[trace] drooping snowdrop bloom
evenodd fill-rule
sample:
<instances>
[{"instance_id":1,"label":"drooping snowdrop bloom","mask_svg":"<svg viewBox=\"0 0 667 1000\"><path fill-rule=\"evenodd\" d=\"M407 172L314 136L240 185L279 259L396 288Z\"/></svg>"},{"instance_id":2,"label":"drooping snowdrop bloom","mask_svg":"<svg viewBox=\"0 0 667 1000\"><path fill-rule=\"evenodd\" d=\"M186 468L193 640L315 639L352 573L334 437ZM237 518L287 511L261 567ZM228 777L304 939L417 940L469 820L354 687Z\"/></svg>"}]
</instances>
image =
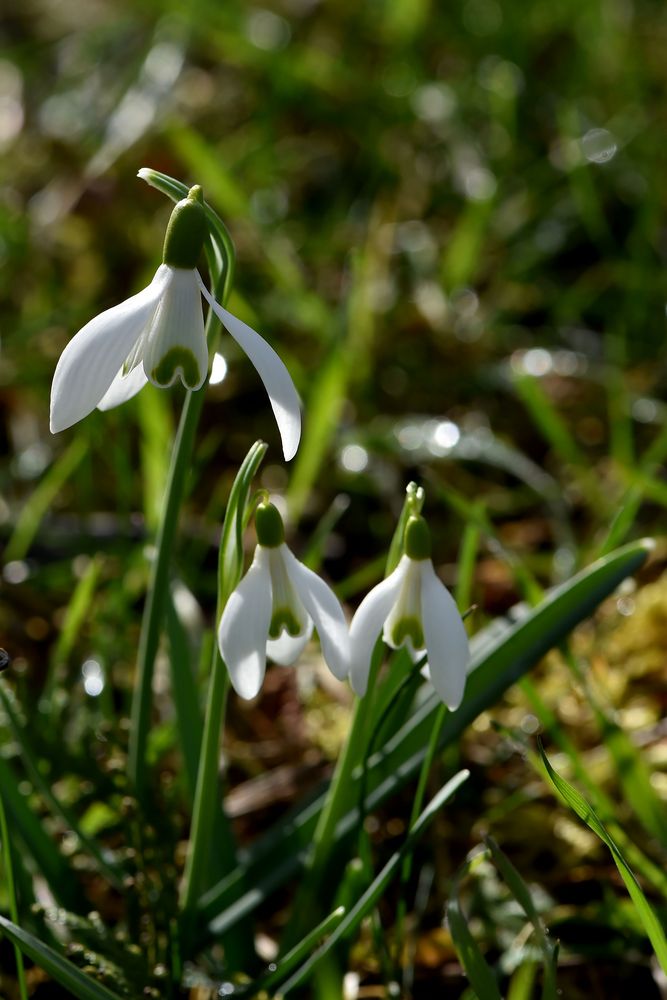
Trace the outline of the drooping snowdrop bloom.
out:
<instances>
[{"instance_id":1,"label":"drooping snowdrop bloom","mask_svg":"<svg viewBox=\"0 0 667 1000\"><path fill-rule=\"evenodd\" d=\"M159 387L169 387L179 379L186 388L194 391L203 385L209 367L201 298L202 294L224 326L252 361L264 384L278 424L286 460L292 458L299 444L301 421L299 400L289 373L275 351L254 330L219 305L206 289L196 267L208 230L201 188L197 185L174 208L166 232L162 262L150 284L140 292L95 317L80 330L64 349L55 371L51 394L51 431L55 433L75 424L96 407L105 411L131 398L149 381Z\"/></svg>"},{"instance_id":2,"label":"drooping snowdrop bloom","mask_svg":"<svg viewBox=\"0 0 667 1000\"><path fill-rule=\"evenodd\" d=\"M349 673L349 635L343 609L329 586L296 558L284 542L284 527L279 513L273 504L261 503L257 509L255 520L258 542L251 566L227 602L219 623L218 640L221 655L227 666L232 684L242 698L251 699L259 692L264 678L267 657L283 667L293 664L307 644L314 627L318 634L324 659L334 675L343 681Z\"/></svg>"},{"instance_id":3,"label":"drooping snowdrop bloom","mask_svg":"<svg viewBox=\"0 0 667 1000\"><path fill-rule=\"evenodd\" d=\"M410 516L405 533L405 550L395 570L366 596L354 615L350 629L351 663L350 678L353 689L360 697L366 693L373 650L380 631L386 644L393 648L406 646L415 659L425 651L427 655L431 681L439 697L452 711L458 707L463 697L469 653L467 634L461 616L451 595L436 575L430 555L430 533L422 516Z\"/></svg>"}]
</instances>

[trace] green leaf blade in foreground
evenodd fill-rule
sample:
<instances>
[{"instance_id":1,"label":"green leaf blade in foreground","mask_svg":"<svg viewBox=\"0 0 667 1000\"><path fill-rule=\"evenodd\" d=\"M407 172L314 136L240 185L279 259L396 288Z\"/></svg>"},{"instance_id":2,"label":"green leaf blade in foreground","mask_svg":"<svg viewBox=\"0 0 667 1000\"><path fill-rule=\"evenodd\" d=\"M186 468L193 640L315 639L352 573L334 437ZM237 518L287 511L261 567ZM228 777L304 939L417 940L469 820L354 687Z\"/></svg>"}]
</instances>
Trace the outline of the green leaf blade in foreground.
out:
<instances>
[{"instance_id":1,"label":"green leaf blade in foreground","mask_svg":"<svg viewBox=\"0 0 667 1000\"><path fill-rule=\"evenodd\" d=\"M79 1000L121 1000L118 994L113 993L101 984L89 978L74 965L40 940L11 921L0 915L0 931L29 958L45 971L57 982L70 991L71 995Z\"/></svg>"},{"instance_id":2,"label":"green leaf blade in foreground","mask_svg":"<svg viewBox=\"0 0 667 1000\"><path fill-rule=\"evenodd\" d=\"M610 850L615 863L640 917L663 972L667 975L667 938L660 922L620 849L609 834L591 806L580 793L555 771L549 761L540 740L538 741L540 754L548 779L566 803L606 845Z\"/></svg>"},{"instance_id":3,"label":"green leaf blade in foreground","mask_svg":"<svg viewBox=\"0 0 667 1000\"><path fill-rule=\"evenodd\" d=\"M465 698L459 709L446 717L440 736L439 747L451 744L478 715L492 706L506 690L593 611L623 580L641 567L653 546L652 542L644 540L624 546L598 561L549 593L537 607L527 610L517 609L517 620L496 622L473 641L473 657ZM299 870L312 837L324 799L323 794L297 809L279 825L271 829L244 854L240 866L200 899L200 915L209 925L210 932L215 935L258 906L269 893L283 884ZM368 763L369 808L376 808L415 776L422 763L439 701L434 693L426 698L404 725ZM359 818L356 806L348 812L337 828L336 839L348 834ZM359 767L350 781L350 796L357 802L362 771ZM244 893L244 885L253 885L252 891Z\"/></svg>"}]
</instances>

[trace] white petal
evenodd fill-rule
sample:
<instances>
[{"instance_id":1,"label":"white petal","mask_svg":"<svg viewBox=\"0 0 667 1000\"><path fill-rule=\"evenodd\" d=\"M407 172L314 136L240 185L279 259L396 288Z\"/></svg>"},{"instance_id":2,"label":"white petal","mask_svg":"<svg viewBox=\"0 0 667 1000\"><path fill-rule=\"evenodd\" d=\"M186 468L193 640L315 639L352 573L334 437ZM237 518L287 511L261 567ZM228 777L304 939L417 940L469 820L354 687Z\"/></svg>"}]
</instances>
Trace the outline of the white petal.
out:
<instances>
[{"instance_id":1,"label":"white petal","mask_svg":"<svg viewBox=\"0 0 667 1000\"><path fill-rule=\"evenodd\" d=\"M162 265L168 272L167 283L158 309L146 334L143 356L144 371L150 381L160 387L166 387L174 383L178 377L185 387L192 390L199 389L204 383L208 369L208 349L205 335L203 313L196 270L171 267Z\"/></svg>"},{"instance_id":2,"label":"white petal","mask_svg":"<svg viewBox=\"0 0 667 1000\"><path fill-rule=\"evenodd\" d=\"M461 702L464 693L469 652L468 639L464 624L453 597L436 575L431 560L422 560L422 619L431 681L438 695L451 710L455 710Z\"/></svg>"},{"instance_id":3,"label":"white petal","mask_svg":"<svg viewBox=\"0 0 667 1000\"><path fill-rule=\"evenodd\" d=\"M297 660L311 637L313 629L313 621L308 619L305 630L299 636L291 636L284 630L278 639L273 640L269 639L266 645L266 652L269 659L281 666L290 666Z\"/></svg>"},{"instance_id":4,"label":"white petal","mask_svg":"<svg viewBox=\"0 0 667 1000\"><path fill-rule=\"evenodd\" d=\"M216 302L210 294L198 275L202 294L225 327L249 358L263 381L276 419L281 437L285 459L290 460L295 454L299 444L301 429L301 416L299 399L289 372L275 351L264 339L245 323L235 317Z\"/></svg>"},{"instance_id":5,"label":"white petal","mask_svg":"<svg viewBox=\"0 0 667 1000\"><path fill-rule=\"evenodd\" d=\"M350 668L350 679L352 687L359 696L363 696L366 691L371 659L375 643L398 596L409 565L408 556L403 556L395 570L366 596L355 613L350 628L351 663Z\"/></svg>"},{"instance_id":6,"label":"white petal","mask_svg":"<svg viewBox=\"0 0 667 1000\"><path fill-rule=\"evenodd\" d=\"M332 672L340 681L347 677L350 667L350 652L348 628L342 606L329 586L315 573L297 559L284 544L281 548L290 579L306 610L312 619L318 634L324 658Z\"/></svg>"},{"instance_id":7,"label":"white petal","mask_svg":"<svg viewBox=\"0 0 667 1000\"><path fill-rule=\"evenodd\" d=\"M142 365L137 365L127 375L123 375L123 368L117 373L108 390L97 405L98 410L106 411L127 401L140 391L148 381L144 372Z\"/></svg>"},{"instance_id":8,"label":"white petal","mask_svg":"<svg viewBox=\"0 0 667 1000\"><path fill-rule=\"evenodd\" d=\"M266 664L266 644L271 615L271 581L265 550L258 546L250 568L230 597L222 614L218 632L218 643L221 655L228 669L232 685L242 698L251 699L259 692L264 677Z\"/></svg>"},{"instance_id":9,"label":"white petal","mask_svg":"<svg viewBox=\"0 0 667 1000\"><path fill-rule=\"evenodd\" d=\"M166 276L160 267L151 284L137 294L97 316L82 328L67 345L60 358L54 375L51 392L51 432L55 433L72 425L92 411L104 396L126 358L154 314L164 289Z\"/></svg>"}]
</instances>

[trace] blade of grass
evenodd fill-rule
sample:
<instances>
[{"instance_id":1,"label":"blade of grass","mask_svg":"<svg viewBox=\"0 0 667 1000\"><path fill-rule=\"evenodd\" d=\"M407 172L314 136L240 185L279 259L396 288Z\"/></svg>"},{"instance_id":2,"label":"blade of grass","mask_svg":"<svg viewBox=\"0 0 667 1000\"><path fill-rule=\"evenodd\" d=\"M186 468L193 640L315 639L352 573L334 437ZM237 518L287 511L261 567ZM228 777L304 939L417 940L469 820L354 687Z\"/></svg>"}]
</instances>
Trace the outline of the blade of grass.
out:
<instances>
[{"instance_id":1,"label":"blade of grass","mask_svg":"<svg viewBox=\"0 0 667 1000\"><path fill-rule=\"evenodd\" d=\"M607 846L638 913L663 972L667 975L667 939L663 928L621 850L609 834L591 806L578 791L561 777L552 767L538 737L538 747L547 778L565 802Z\"/></svg>"},{"instance_id":2,"label":"blade of grass","mask_svg":"<svg viewBox=\"0 0 667 1000\"><path fill-rule=\"evenodd\" d=\"M24 954L45 971L57 982L70 991L71 995L79 1000L122 1000L117 994L113 993L100 983L88 977L75 966L50 947L12 921L0 916L0 929Z\"/></svg>"},{"instance_id":3,"label":"blade of grass","mask_svg":"<svg viewBox=\"0 0 667 1000\"><path fill-rule=\"evenodd\" d=\"M544 1000L557 1000L558 992L556 984L557 954L558 945L549 938L533 900L529 889L518 871L493 838L487 835L484 839L495 864L513 895L523 910L533 927L543 958L544 975L542 996Z\"/></svg>"},{"instance_id":4,"label":"blade of grass","mask_svg":"<svg viewBox=\"0 0 667 1000\"><path fill-rule=\"evenodd\" d=\"M284 985L276 997L283 997L307 979L314 967L328 954L338 941L346 938L354 932L364 918L374 907L388 885L398 872L405 851L410 850L432 822L443 805L468 778L469 772L464 770L459 772L442 787L423 811L411 828L399 850L395 852L361 897L333 931L324 945L314 952Z\"/></svg>"},{"instance_id":5,"label":"blade of grass","mask_svg":"<svg viewBox=\"0 0 667 1000\"><path fill-rule=\"evenodd\" d=\"M459 901L459 887L462 880L478 864L487 857L487 851L481 851L465 864L454 879L446 908L447 922L457 953L476 996L481 1000L502 1000L495 974L486 961L477 943L470 930Z\"/></svg>"},{"instance_id":6,"label":"blade of grass","mask_svg":"<svg viewBox=\"0 0 667 1000\"><path fill-rule=\"evenodd\" d=\"M62 678L61 673L71 653L78 634L84 623L91 607L102 566L101 560L95 556L87 566L83 574L76 584L66 610L61 629L49 660L49 669L42 697L45 702L50 705L52 721L56 721L57 707L53 700L54 689Z\"/></svg>"},{"instance_id":7,"label":"blade of grass","mask_svg":"<svg viewBox=\"0 0 667 1000\"><path fill-rule=\"evenodd\" d=\"M98 868L116 889L122 889L123 876L119 869L108 861L98 843L92 838L86 835L71 810L61 803L52 790L50 782L45 779L39 766L36 755L29 740L26 728L21 722L4 686L0 685L0 701L9 721L12 733L21 750L21 761L32 784L42 797L54 816L59 817L63 824L74 833L82 845L95 860Z\"/></svg>"},{"instance_id":8,"label":"blade of grass","mask_svg":"<svg viewBox=\"0 0 667 1000\"><path fill-rule=\"evenodd\" d=\"M24 559L39 529L40 524L56 496L81 463L88 450L88 441L80 431L63 453L54 461L22 508L6 547L4 557L5 563L15 560Z\"/></svg>"},{"instance_id":9,"label":"blade of grass","mask_svg":"<svg viewBox=\"0 0 667 1000\"><path fill-rule=\"evenodd\" d=\"M2 847L5 881L9 902L10 917L14 923L18 923L19 917L16 890L14 879L14 868L12 858L12 850L9 836L8 827L1 790L0 793L0 839ZM15 942L14 947L20 998L20 1000L27 1000L28 994L22 952Z\"/></svg>"},{"instance_id":10,"label":"blade of grass","mask_svg":"<svg viewBox=\"0 0 667 1000\"><path fill-rule=\"evenodd\" d=\"M29 807L24 796L19 789L13 769L5 757L0 754L0 781L4 802L4 806L11 821L12 831L16 830L36 865L46 880L53 895L65 908L76 910L81 901L81 894L76 877L57 847L44 831L40 822Z\"/></svg>"}]
</instances>

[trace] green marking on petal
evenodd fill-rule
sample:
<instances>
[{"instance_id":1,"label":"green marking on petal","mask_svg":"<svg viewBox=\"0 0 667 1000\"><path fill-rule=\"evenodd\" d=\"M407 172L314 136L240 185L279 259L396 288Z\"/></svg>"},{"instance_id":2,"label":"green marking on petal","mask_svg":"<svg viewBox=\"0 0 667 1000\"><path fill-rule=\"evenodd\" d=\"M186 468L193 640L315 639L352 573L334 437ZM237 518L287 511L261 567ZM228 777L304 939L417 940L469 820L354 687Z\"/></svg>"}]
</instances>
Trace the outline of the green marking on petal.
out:
<instances>
[{"instance_id":1,"label":"green marking on petal","mask_svg":"<svg viewBox=\"0 0 667 1000\"><path fill-rule=\"evenodd\" d=\"M274 609L269 629L269 637L272 639L278 639L284 628L290 636L295 637L299 635L301 631L301 626L291 609L287 608Z\"/></svg>"},{"instance_id":2,"label":"green marking on petal","mask_svg":"<svg viewBox=\"0 0 667 1000\"><path fill-rule=\"evenodd\" d=\"M394 625L391 634L392 641L397 648L401 646L407 639L410 639L415 650L422 650L425 646L425 642L422 627L420 621L416 618L410 616L399 619Z\"/></svg>"},{"instance_id":3,"label":"green marking on petal","mask_svg":"<svg viewBox=\"0 0 667 1000\"><path fill-rule=\"evenodd\" d=\"M170 348L157 365L151 372L150 377L153 382L162 387L170 386L179 374L184 385L190 389L194 389L201 380L201 375L196 357L190 349L180 346Z\"/></svg>"}]
</instances>

